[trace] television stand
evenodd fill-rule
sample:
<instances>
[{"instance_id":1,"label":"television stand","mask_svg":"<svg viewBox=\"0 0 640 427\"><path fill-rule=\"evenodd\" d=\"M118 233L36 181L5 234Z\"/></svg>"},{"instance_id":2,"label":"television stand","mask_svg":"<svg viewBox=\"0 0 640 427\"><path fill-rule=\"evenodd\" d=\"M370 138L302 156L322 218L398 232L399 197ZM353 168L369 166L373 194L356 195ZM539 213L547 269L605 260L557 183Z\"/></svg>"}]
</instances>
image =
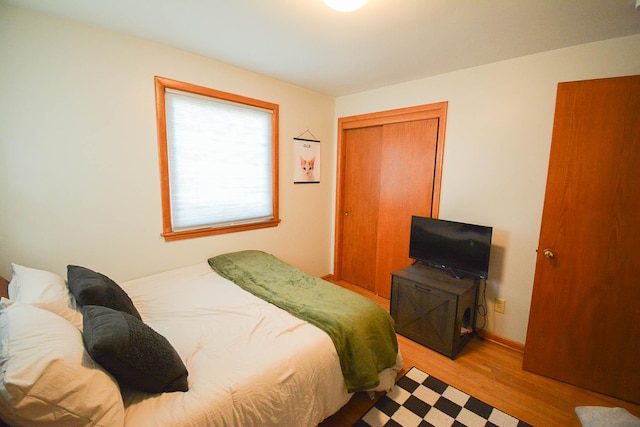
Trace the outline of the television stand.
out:
<instances>
[{"instance_id":1,"label":"television stand","mask_svg":"<svg viewBox=\"0 0 640 427\"><path fill-rule=\"evenodd\" d=\"M465 277L455 278L448 271L416 263L392 273L392 287L390 309L397 333L454 359L464 346L475 334L475 325L478 279Z\"/></svg>"}]
</instances>

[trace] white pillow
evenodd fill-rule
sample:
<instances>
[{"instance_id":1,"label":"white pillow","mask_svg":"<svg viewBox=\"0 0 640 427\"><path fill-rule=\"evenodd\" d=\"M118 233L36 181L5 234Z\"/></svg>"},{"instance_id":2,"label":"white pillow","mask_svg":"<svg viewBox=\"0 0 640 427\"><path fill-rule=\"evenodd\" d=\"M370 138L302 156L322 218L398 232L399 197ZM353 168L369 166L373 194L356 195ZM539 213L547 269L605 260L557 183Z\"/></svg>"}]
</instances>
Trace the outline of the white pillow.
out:
<instances>
[{"instance_id":1,"label":"white pillow","mask_svg":"<svg viewBox=\"0 0 640 427\"><path fill-rule=\"evenodd\" d=\"M83 320L81 312L77 308L77 304L66 284L64 279L51 272L25 267L12 263L12 278L8 286L8 291L9 299L20 302L31 304L54 313L73 323L78 329L82 330Z\"/></svg>"},{"instance_id":2,"label":"white pillow","mask_svg":"<svg viewBox=\"0 0 640 427\"><path fill-rule=\"evenodd\" d=\"M118 383L88 355L83 345L81 332L69 322L50 312L31 305L15 302L8 304L3 300L0 304L0 416L11 425L24 426L122 426L124 422L124 407Z\"/></svg>"}]
</instances>

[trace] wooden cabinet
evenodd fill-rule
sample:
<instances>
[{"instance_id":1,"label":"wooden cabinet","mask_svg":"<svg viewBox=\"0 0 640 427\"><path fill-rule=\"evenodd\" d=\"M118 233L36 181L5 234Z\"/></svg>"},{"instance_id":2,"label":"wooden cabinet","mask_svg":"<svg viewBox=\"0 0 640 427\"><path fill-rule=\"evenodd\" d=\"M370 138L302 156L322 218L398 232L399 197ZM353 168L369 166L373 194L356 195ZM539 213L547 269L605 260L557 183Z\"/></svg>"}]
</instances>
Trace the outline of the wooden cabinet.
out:
<instances>
[{"instance_id":1,"label":"wooden cabinet","mask_svg":"<svg viewBox=\"0 0 640 427\"><path fill-rule=\"evenodd\" d=\"M475 333L475 326L478 280L470 278L457 279L445 271L417 264L392 272L391 314L395 322L396 332L453 359Z\"/></svg>"}]
</instances>

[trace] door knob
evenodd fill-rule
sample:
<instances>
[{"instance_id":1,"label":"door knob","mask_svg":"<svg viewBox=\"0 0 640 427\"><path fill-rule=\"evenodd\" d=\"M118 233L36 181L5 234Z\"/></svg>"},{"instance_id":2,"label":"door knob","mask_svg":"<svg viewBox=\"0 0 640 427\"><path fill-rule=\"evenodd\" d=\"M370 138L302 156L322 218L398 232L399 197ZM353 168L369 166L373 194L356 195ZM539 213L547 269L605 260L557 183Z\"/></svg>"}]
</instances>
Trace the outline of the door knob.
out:
<instances>
[{"instance_id":1,"label":"door knob","mask_svg":"<svg viewBox=\"0 0 640 427\"><path fill-rule=\"evenodd\" d=\"M345 211L344 215L347 216L349 216L349 211Z\"/></svg>"},{"instance_id":2,"label":"door knob","mask_svg":"<svg viewBox=\"0 0 640 427\"><path fill-rule=\"evenodd\" d=\"M547 258L549 259L553 259L555 256L555 254L549 249L544 249L543 251L543 255Z\"/></svg>"}]
</instances>

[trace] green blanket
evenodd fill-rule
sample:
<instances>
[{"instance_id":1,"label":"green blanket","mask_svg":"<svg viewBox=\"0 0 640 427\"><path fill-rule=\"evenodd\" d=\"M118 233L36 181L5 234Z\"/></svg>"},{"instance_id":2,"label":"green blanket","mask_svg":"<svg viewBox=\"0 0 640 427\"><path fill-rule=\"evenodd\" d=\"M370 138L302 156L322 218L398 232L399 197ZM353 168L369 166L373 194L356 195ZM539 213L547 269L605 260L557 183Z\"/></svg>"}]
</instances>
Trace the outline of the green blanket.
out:
<instances>
[{"instance_id":1,"label":"green blanket","mask_svg":"<svg viewBox=\"0 0 640 427\"><path fill-rule=\"evenodd\" d=\"M232 281L244 289L325 331L331 338L339 356L342 372L349 392L364 391L375 387L379 384L378 373L395 365L398 347L392 318L383 308L365 297L315 277L310 276L267 253L256 251L242 251L209 258L208 262L212 269L222 276Z\"/></svg>"}]
</instances>

